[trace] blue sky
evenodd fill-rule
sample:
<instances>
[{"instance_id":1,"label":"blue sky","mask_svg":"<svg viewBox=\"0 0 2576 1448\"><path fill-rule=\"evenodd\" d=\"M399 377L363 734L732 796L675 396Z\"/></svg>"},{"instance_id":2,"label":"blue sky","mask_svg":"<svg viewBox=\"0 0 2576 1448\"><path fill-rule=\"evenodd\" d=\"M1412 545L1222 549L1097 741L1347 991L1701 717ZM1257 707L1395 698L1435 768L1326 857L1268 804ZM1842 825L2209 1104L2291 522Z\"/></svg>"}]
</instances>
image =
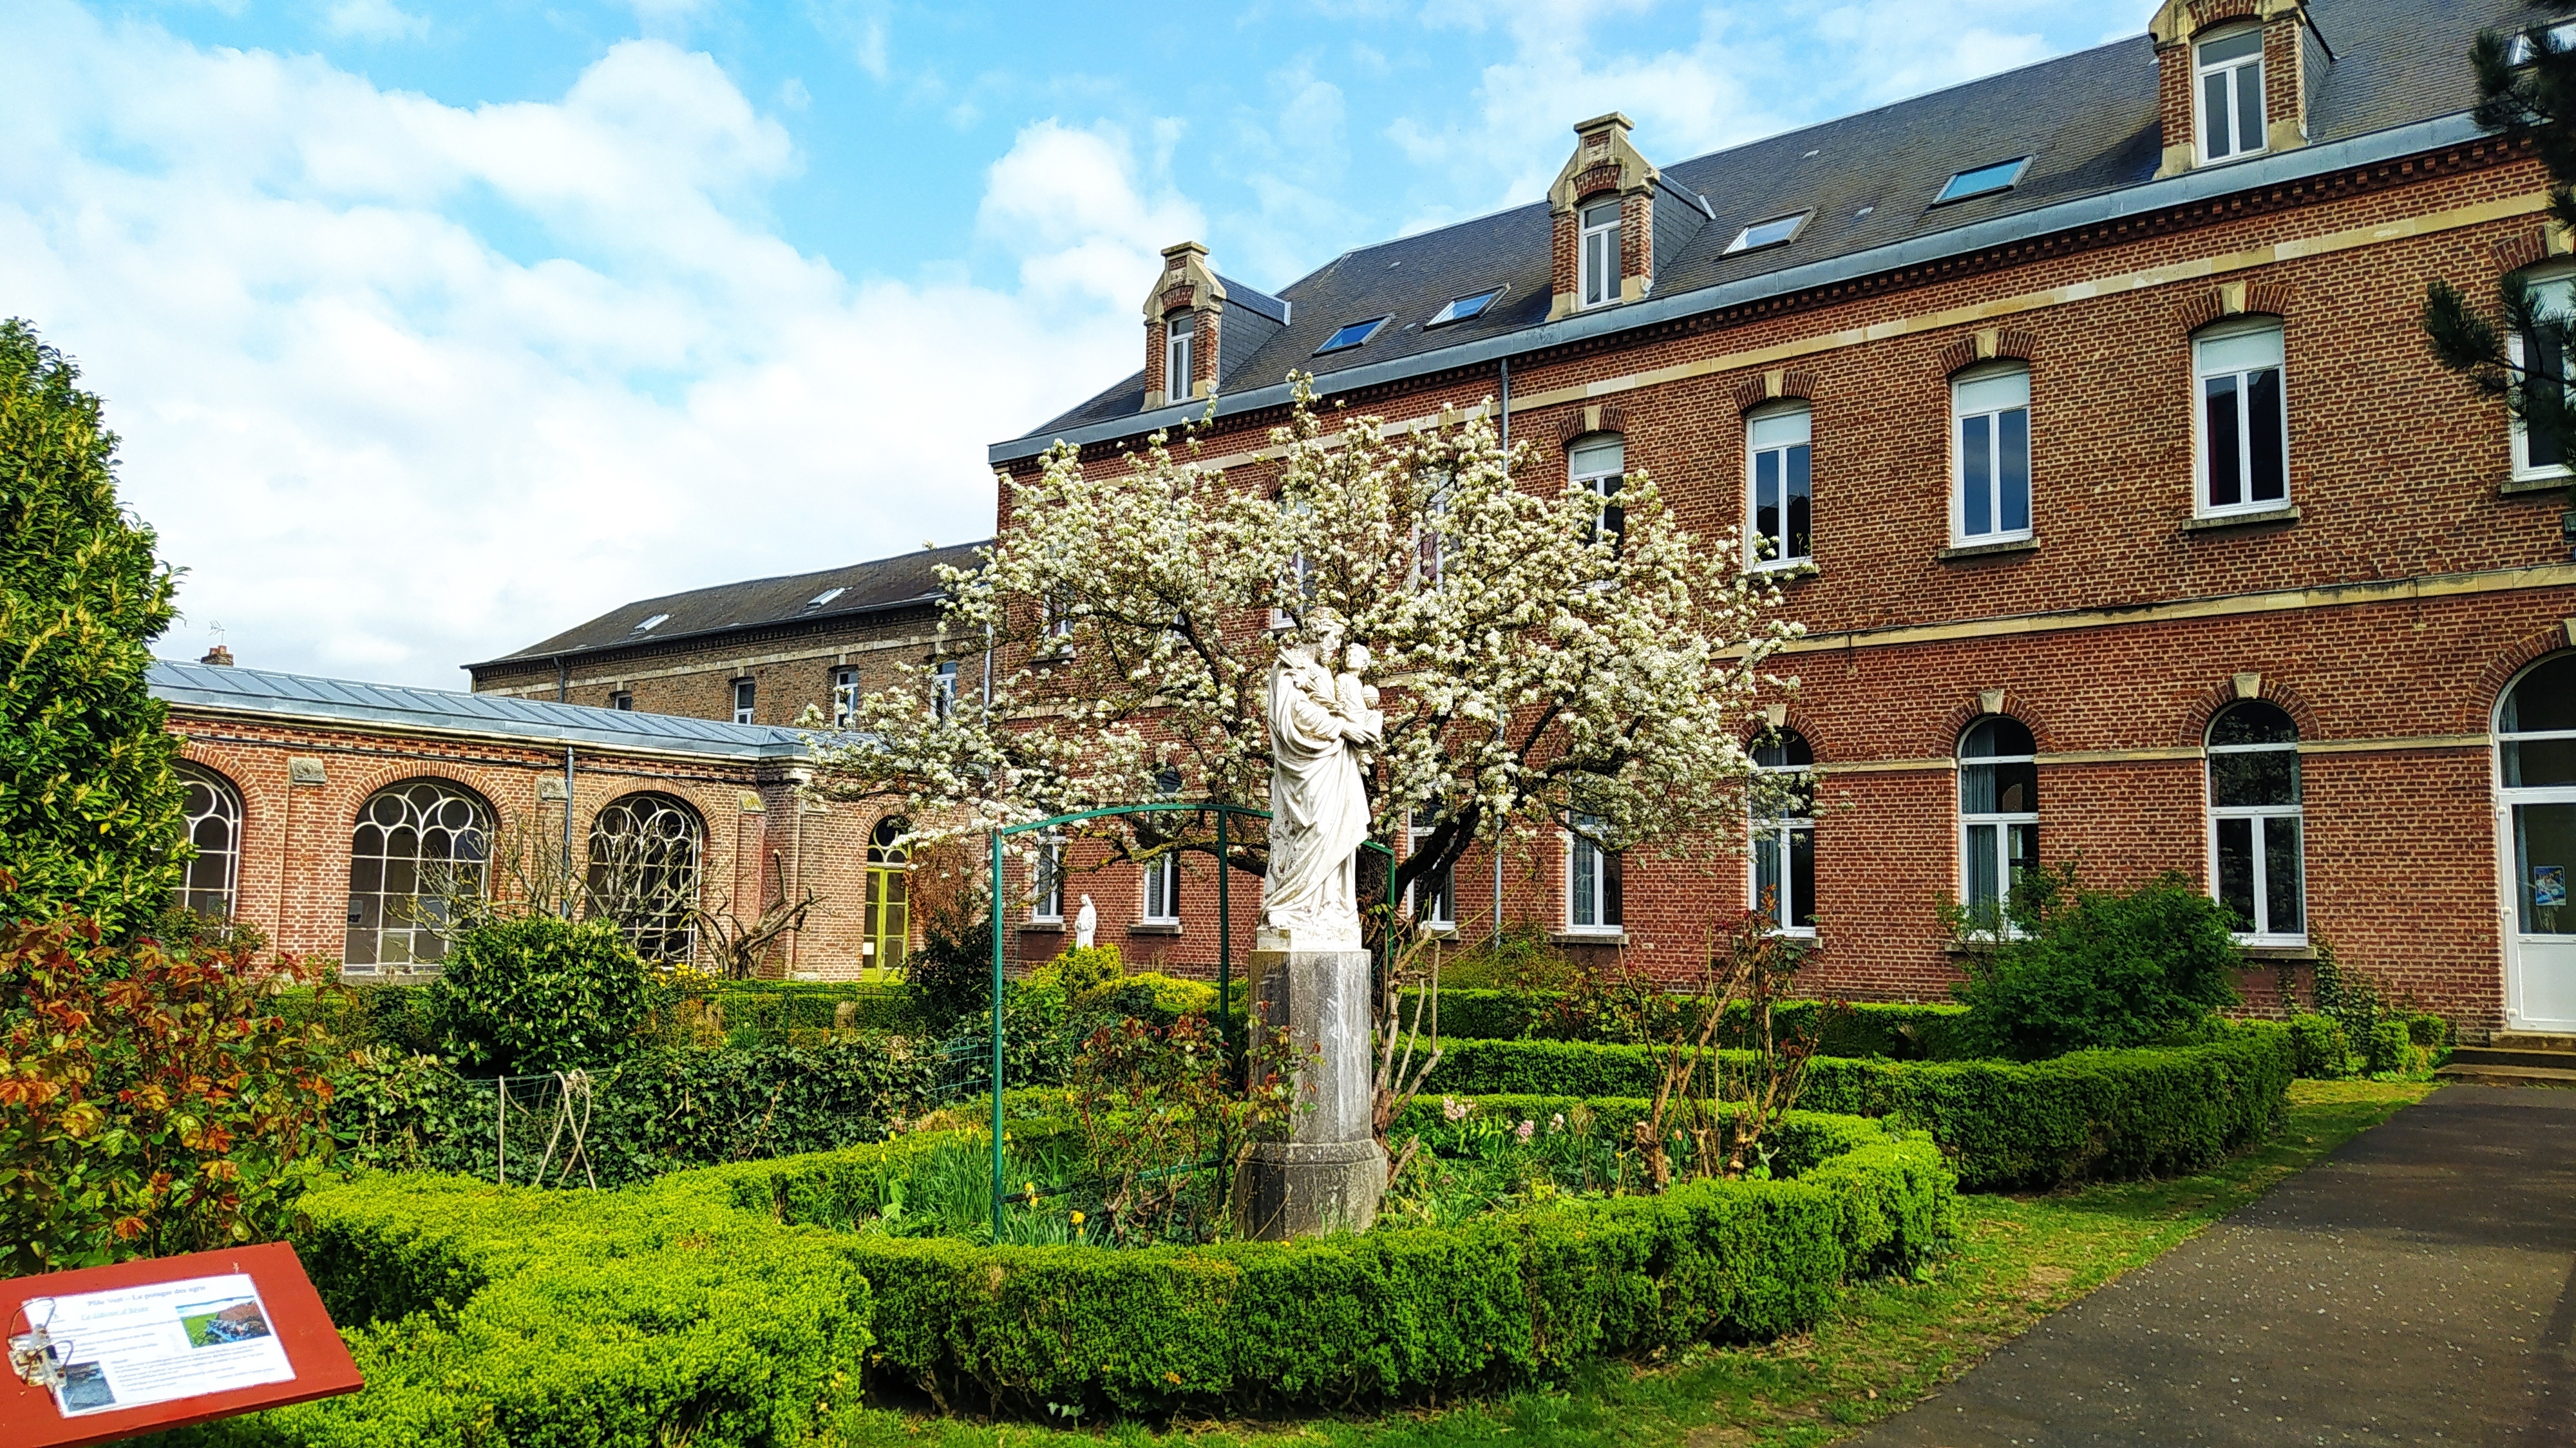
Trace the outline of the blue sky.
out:
<instances>
[{"instance_id":1,"label":"blue sky","mask_svg":"<svg viewBox=\"0 0 2576 1448\"><path fill-rule=\"evenodd\" d=\"M1024 431L1136 366L1138 308L1160 245L1198 237L1230 275L1278 288L1351 246L1537 197L1565 157L1573 120L1620 108L1649 157L1672 160L2140 31L2153 5L1990 0L1865 0L1806 6L1637 0L1276 0L1237 7L909 4L830 0L438 5L412 0L106 5L0 0L0 92L13 95L10 147L0 148L0 314L28 316L83 364L125 439L125 492L188 573L167 654L193 656L220 630L245 663L382 680L460 686L457 663L504 653L632 598L982 536L992 512L982 445Z\"/></svg>"}]
</instances>

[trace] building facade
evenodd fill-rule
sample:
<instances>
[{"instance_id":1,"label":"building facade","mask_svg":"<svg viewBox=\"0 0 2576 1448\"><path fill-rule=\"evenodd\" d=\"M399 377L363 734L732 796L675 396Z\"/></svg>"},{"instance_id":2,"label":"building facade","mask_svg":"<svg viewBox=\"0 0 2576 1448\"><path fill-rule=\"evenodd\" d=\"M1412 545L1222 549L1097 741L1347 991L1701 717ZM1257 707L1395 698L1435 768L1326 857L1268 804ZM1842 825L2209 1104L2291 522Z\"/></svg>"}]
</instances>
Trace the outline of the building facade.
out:
<instances>
[{"instance_id":1,"label":"building facade","mask_svg":"<svg viewBox=\"0 0 2576 1448\"><path fill-rule=\"evenodd\" d=\"M2140 37L1717 154L1658 166L1622 116L1585 121L1546 201L1346 254L1272 297L1221 277L1196 243L1172 247L1148 292L1141 372L990 455L1004 476L1027 476L1059 438L1105 469L1146 434L1214 409L1199 456L1259 489L1293 368L1331 402L1410 425L1497 408L1534 487L1593 486L1645 469L1702 538L1782 577L1806 636L1780 663L1799 683L1774 703L1759 757L1817 778L1803 817L1743 823L1745 850L1703 860L1609 859L1561 834L1462 861L1452 888L1458 917L1534 923L1574 948L1678 968L1735 912L1760 907L1817 946L1802 988L1849 998L1940 998L1959 974L1940 902L1992 903L2032 866L2075 860L2095 885L2180 870L2235 913L2257 1009L2325 947L2396 995L2481 1029L2576 1029L2576 916L2565 907L2576 820L2576 588L2560 441L2530 437L2432 360L2417 318L2437 277L2490 297L2504 281L2576 278L2568 237L2548 224L2539 161L2471 123L2473 37L2526 22L2513 0L2170 0ZM1184 969L1214 961L1213 883L1186 862L1176 886L1074 861L1072 889L1094 897L1105 937ZM1020 916L1023 956L1052 953L1056 921ZM1256 906L1236 900L1237 952Z\"/></svg>"}]
</instances>

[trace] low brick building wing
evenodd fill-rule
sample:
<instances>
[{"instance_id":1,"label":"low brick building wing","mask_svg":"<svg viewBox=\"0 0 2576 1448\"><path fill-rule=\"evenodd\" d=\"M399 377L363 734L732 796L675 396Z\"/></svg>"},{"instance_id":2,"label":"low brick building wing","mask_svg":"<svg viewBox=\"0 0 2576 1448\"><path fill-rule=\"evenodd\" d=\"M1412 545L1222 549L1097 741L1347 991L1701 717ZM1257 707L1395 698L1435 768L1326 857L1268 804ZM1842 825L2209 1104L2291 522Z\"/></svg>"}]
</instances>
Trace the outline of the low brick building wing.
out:
<instances>
[{"instance_id":1,"label":"low brick building wing","mask_svg":"<svg viewBox=\"0 0 2576 1448\"><path fill-rule=\"evenodd\" d=\"M1172 247L1146 290L1141 371L988 455L1003 474L1026 477L1059 439L1105 470L1145 435L1211 413L1197 456L1258 489L1295 368L1332 404L1410 425L1498 406L1533 488L1594 487L1646 468L1702 538L1746 537L1744 567L1782 569L1807 638L1782 660L1801 685L1774 705L1762 759L1817 775L1800 818L1742 822L1742 852L1696 861L1603 858L1556 833L1456 870L1448 907L1472 929L1510 919L1649 967L1686 961L1728 915L1757 907L1818 946L1804 988L1853 997L1940 997L1958 974L1937 906L1991 904L2033 863L2078 859L2097 884L2180 870L2236 913L2258 1008L2329 945L2393 993L2482 1027L2575 1030L2576 692L2576 571L2562 527L2569 440L2531 436L2432 361L2416 317L2436 277L2488 298L2510 280L2576 300L2576 253L2547 219L2542 165L2472 122L2474 37L2533 23L2521 0L2168 0L2137 37L1703 157L1659 165L1622 115L1585 120L1546 200L1347 253L1267 298L1257 327L1196 242ZM1214 959L1211 881L1090 877L1104 935L1143 946L1184 967ZM1058 939L1047 917L1022 944L1037 955Z\"/></svg>"},{"instance_id":2,"label":"low brick building wing","mask_svg":"<svg viewBox=\"0 0 2576 1448\"><path fill-rule=\"evenodd\" d=\"M899 963L913 939L899 823L828 808L803 797L809 736L792 728L312 677L228 666L156 662L149 679L180 737L190 836L196 850L180 900L200 912L254 923L284 952L341 963L349 977L410 979L434 970L444 953L442 901L457 890L524 897L529 878L576 879L589 911L614 917L647 957L713 966L707 913L730 926L811 892L818 905L763 955L761 974L817 979L857 977L869 965Z\"/></svg>"}]
</instances>

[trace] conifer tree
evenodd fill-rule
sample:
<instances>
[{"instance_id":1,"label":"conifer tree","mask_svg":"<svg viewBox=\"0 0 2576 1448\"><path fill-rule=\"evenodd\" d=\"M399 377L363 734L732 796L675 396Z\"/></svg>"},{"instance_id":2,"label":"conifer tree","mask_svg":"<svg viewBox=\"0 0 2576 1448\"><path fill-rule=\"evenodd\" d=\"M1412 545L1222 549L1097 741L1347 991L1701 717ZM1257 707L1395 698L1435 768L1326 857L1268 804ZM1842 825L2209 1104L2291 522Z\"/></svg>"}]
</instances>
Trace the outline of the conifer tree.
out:
<instances>
[{"instance_id":1,"label":"conifer tree","mask_svg":"<svg viewBox=\"0 0 2576 1448\"><path fill-rule=\"evenodd\" d=\"M2467 378L2480 395L2502 400L2533 436L2576 442L2576 405L2568 396L2568 345L2576 317L2552 305L2517 275L2504 279L2495 315L2480 310L2461 289L2441 278L2431 282L2422 321L2441 364ZM2472 117L2482 126L2531 146L2551 178L2548 214L2557 226L2576 230L2576 21L2576 0L2529 0L2534 22L2520 31L2481 33L2470 51L2481 95Z\"/></svg>"},{"instance_id":2,"label":"conifer tree","mask_svg":"<svg viewBox=\"0 0 2576 1448\"><path fill-rule=\"evenodd\" d=\"M134 932L165 905L176 879L181 800L170 766L178 744L165 730L165 709L147 690L148 645L173 619L174 576L155 558L155 534L120 508L114 473L116 438L103 426L101 400L77 387L78 368L20 319L0 320L0 926L61 911L97 920L112 938Z\"/></svg>"}]
</instances>

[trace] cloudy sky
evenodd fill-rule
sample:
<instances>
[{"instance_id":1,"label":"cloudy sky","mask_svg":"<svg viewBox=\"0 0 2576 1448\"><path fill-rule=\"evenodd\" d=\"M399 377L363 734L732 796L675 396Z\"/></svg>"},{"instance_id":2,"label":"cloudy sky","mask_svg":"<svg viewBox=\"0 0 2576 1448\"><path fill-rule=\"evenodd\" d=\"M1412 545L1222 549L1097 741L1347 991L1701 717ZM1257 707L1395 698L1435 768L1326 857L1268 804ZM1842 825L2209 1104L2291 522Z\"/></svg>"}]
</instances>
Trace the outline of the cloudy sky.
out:
<instances>
[{"instance_id":1,"label":"cloudy sky","mask_svg":"<svg viewBox=\"0 0 2576 1448\"><path fill-rule=\"evenodd\" d=\"M912 4L881 0L494 0L241 0L129 5L0 0L0 315L25 316L80 362L123 437L123 492L186 574L166 657L195 657L220 632L245 665L461 688L460 663L504 654L633 598L983 537L993 508L983 445L1022 433L1136 366L1137 309L1161 245L1199 237L1231 275L1276 289L1356 244L1537 198L1564 158L1574 119L1624 109L1646 154L1672 160L2142 30L2150 0L1870 0L1790 6L1759 0L1270 0L1239 6Z\"/></svg>"}]
</instances>

